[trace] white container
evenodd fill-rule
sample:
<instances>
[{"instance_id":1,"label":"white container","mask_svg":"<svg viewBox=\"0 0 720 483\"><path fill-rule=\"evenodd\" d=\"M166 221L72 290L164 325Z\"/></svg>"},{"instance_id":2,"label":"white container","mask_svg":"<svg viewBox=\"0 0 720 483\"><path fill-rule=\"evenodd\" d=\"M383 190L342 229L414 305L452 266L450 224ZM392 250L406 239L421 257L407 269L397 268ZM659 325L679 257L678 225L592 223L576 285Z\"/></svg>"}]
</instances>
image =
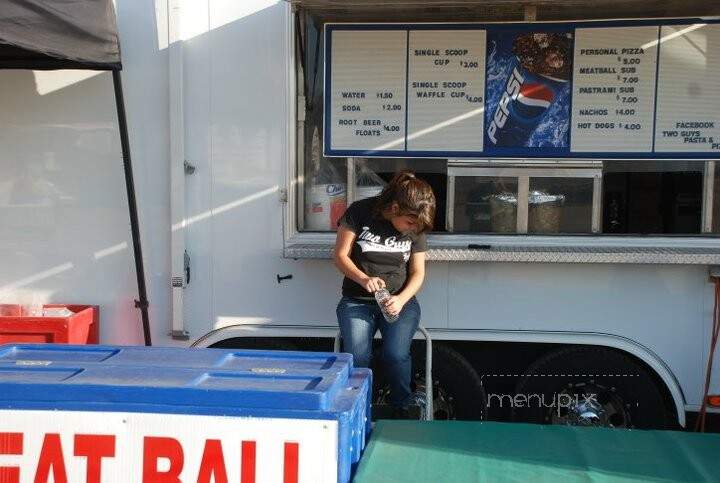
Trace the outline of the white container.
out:
<instances>
[{"instance_id":1,"label":"white container","mask_svg":"<svg viewBox=\"0 0 720 483\"><path fill-rule=\"evenodd\" d=\"M346 185L343 183L328 184L312 185L308 193L308 203L306 204L305 225L305 230L316 231L334 231L337 227L337 222L344 212L347 205L347 196Z\"/></svg>"},{"instance_id":2,"label":"white container","mask_svg":"<svg viewBox=\"0 0 720 483\"><path fill-rule=\"evenodd\" d=\"M371 186L360 186L356 187L354 197L355 201L377 196L381 193L385 186L377 185Z\"/></svg>"}]
</instances>

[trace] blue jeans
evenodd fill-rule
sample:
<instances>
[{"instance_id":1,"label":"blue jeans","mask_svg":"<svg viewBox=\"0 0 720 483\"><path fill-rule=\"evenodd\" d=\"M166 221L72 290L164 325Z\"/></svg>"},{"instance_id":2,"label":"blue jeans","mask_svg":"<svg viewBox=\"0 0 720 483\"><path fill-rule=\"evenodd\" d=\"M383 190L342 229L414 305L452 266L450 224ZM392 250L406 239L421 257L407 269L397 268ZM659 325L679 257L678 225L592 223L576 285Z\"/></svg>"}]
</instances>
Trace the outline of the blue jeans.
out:
<instances>
[{"instance_id":1,"label":"blue jeans","mask_svg":"<svg viewBox=\"0 0 720 483\"><path fill-rule=\"evenodd\" d=\"M414 296L404 306L397 321L389 323L385 320L377 303L373 300L366 303L349 297L342 297L337 307L337 315L342 338L344 351L353 355L355 365L359 367L369 367L372 361L372 344L375 333L379 330L382 336L382 358L390 389L390 403L396 406L404 406L410 395L411 369L410 345L419 324L421 313L419 304Z\"/></svg>"}]
</instances>

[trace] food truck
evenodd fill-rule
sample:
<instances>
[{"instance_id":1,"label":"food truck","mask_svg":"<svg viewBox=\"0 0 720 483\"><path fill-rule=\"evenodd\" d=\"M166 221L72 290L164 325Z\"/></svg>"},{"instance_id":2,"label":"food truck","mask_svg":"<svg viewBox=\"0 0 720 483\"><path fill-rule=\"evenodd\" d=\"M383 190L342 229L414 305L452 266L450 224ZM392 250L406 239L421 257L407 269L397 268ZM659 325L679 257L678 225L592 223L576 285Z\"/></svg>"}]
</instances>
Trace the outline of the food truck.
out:
<instances>
[{"instance_id":1,"label":"food truck","mask_svg":"<svg viewBox=\"0 0 720 483\"><path fill-rule=\"evenodd\" d=\"M720 81L720 5L699 0L619 1L445 1L211 0L116 1L123 56L125 93L149 302L150 336L154 345L330 350L337 331L335 311L341 278L331 261L336 221L350 202L376 195L396 171L409 168L432 185L439 205L421 294L422 324L432 336L435 419L489 419L634 428L677 428L720 391L720 377L709 373L720 269ZM0 72L0 146L4 175L0 181L1 243L0 302L99 304L102 344L143 344L132 250L117 131L107 72ZM424 389L423 340L419 338L414 357L417 389ZM376 371L376 400L386 398L381 371Z\"/></svg>"}]
</instances>

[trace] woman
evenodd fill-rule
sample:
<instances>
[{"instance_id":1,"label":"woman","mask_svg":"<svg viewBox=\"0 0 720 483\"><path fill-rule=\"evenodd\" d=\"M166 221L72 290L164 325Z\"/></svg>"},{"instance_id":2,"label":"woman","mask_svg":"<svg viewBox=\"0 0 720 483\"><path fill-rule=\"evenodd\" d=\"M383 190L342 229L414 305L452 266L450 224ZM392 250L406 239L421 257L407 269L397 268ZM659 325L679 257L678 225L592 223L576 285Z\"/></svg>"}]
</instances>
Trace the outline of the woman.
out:
<instances>
[{"instance_id":1,"label":"woman","mask_svg":"<svg viewBox=\"0 0 720 483\"><path fill-rule=\"evenodd\" d=\"M410 383L411 375L410 345L420 319L420 307L415 297L423 283L425 271L426 233L432 229L436 207L435 198L430 186L410 172L404 171L395 176L379 196L358 201L352 204L338 222L334 261L339 270L345 275L342 286L342 297L337 308L337 315L345 351L352 353L357 366L368 367L371 361L373 336L379 329L383 339L383 360L390 387L390 402L396 409L406 409L410 402ZM385 287L392 295L385 303L386 312L400 317L391 323L386 321L374 297L374 292Z\"/></svg>"}]
</instances>

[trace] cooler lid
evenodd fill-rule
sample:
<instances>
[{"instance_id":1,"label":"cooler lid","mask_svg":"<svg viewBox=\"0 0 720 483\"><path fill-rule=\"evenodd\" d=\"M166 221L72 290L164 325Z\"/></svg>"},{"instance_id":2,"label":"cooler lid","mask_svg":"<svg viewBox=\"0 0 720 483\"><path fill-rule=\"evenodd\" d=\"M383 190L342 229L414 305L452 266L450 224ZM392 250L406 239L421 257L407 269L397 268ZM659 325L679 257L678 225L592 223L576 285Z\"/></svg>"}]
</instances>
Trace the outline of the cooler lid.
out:
<instances>
[{"instance_id":1,"label":"cooler lid","mask_svg":"<svg viewBox=\"0 0 720 483\"><path fill-rule=\"evenodd\" d=\"M353 357L348 354L241 350L163 348L103 346L39 345L0 345L0 404L31 404L48 400L48 393L56 403L91 403L146 404L164 406L228 407L254 409L284 409L326 411L331 410L336 396L347 385Z\"/></svg>"}]
</instances>

